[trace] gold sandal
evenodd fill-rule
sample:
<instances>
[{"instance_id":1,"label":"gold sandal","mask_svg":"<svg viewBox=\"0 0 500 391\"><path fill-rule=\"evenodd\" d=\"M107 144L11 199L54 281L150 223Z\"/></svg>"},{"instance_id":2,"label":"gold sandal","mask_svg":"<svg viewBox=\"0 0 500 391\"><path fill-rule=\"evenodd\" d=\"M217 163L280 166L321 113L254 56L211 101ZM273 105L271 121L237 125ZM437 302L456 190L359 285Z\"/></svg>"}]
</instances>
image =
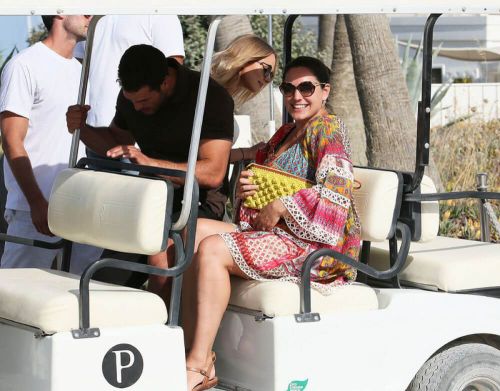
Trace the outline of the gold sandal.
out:
<instances>
[{"instance_id":1,"label":"gold sandal","mask_svg":"<svg viewBox=\"0 0 500 391\"><path fill-rule=\"evenodd\" d=\"M209 378L212 369L216 360L215 352L212 352L212 359L208 367L204 370L198 368L186 367L186 370L189 371L199 373L204 376L203 381L194 387L191 391L199 391L208 390L216 386L218 382L218 379L215 375L213 378Z\"/></svg>"}]
</instances>

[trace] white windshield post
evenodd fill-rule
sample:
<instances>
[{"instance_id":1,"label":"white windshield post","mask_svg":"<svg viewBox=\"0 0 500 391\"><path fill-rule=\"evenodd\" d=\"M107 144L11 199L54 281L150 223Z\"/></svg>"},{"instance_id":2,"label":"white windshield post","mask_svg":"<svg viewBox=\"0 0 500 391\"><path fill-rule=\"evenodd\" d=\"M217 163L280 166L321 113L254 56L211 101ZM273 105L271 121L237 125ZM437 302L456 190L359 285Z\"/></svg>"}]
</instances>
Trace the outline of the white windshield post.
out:
<instances>
[{"instance_id":1,"label":"white windshield post","mask_svg":"<svg viewBox=\"0 0 500 391\"><path fill-rule=\"evenodd\" d=\"M273 79L269 84L269 93L270 99L269 103L270 107L270 120L268 124L269 130L269 138L271 138L275 131L275 125L274 102L274 90ZM273 34L272 15L268 15L268 42L271 47L273 46ZM276 69L273 69L274 73L276 73Z\"/></svg>"},{"instance_id":2,"label":"white windshield post","mask_svg":"<svg viewBox=\"0 0 500 391\"><path fill-rule=\"evenodd\" d=\"M85 105L88 82L92 49L95 29L98 22L102 16L93 16L91 20L88 28L85 52L82 64L82 70L81 74L78 98L78 105ZM70 168L75 167L77 161L80 136L80 129L76 129L73 134L70 152L69 165Z\"/></svg>"},{"instance_id":3,"label":"white windshield post","mask_svg":"<svg viewBox=\"0 0 500 391\"><path fill-rule=\"evenodd\" d=\"M217 16L211 23L208 31L207 40L202 66L193 126L192 131L190 148L188 158L187 169L184 188L182 207L179 219L173 224L173 230L182 230L185 226L188 220L192 198L195 171L197 160L199 143L204 112L207 91L210 74L211 66L216 34L218 26L221 20L221 16Z\"/></svg>"}]
</instances>

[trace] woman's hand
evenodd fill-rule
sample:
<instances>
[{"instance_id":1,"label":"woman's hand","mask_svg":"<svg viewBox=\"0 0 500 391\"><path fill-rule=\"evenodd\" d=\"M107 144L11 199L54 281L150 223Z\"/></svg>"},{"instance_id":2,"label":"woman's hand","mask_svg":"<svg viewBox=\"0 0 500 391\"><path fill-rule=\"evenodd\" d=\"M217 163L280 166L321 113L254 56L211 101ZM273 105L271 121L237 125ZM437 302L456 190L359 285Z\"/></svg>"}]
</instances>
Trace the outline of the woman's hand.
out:
<instances>
[{"instance_id":1,"label":"woman's hand","mask_svg":"<svg viewBox=\"0 0 500 391\"><path fill-rule=\"evenodd\" d=\"M284 206L283 202L278 198L273 201L265 206L256 217L252 225L255 230L262 231L269 231L276 226L280 219L286 215L287 210Z\"/></svg>"},{"instance_id":2,"label":"woman's hand","mask_svg":"<svg viewBox=\"0 0 500 391\"><path fill-rule=\"evenodd\" d=\"M259 186L252 183L252 179L253 173L251 170L245 170L240 173L239 182L236 195L238 199L243 200L243 201L247 198L255 194L258 190Z\"/></svg>"}]
</instances>

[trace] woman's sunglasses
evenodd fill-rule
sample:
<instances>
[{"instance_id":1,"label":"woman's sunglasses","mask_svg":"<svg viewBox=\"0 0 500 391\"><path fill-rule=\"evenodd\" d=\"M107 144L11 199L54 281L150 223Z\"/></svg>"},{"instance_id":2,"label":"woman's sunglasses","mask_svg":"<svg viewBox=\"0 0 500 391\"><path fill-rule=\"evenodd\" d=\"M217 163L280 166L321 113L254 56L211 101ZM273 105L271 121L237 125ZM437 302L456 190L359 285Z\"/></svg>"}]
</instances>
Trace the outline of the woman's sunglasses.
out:
<instances>
[{"instance_id":1,"label":"woman's sunglasses","mask_svg":"<svg viewBox=\"0 0 500 391\"><path fill-rule=\"evenodd\" d=\"M268 83L272 81L274 77L274 73L272 69L272 66L264 62L260 62L258 63L262 66L264 75L264 80Z\"/></svg>"},{"instance_id":2,"label":"woman's sunglasses","mask_svg":"<svg viewBox=\"0 0 500 391\"><path fill-rule=\"evenodd\" d=\"M322 87L328 83L314 83L310 81L306 81L301 83L296 86L292 84L287 82L283 82L279 87L280 91L285 97L289 97L295 94L295 90L298 90L300 94L304 97L308 97L312 96L315 91L316 86L320 86Z\"/></svg>"}]
</instances>

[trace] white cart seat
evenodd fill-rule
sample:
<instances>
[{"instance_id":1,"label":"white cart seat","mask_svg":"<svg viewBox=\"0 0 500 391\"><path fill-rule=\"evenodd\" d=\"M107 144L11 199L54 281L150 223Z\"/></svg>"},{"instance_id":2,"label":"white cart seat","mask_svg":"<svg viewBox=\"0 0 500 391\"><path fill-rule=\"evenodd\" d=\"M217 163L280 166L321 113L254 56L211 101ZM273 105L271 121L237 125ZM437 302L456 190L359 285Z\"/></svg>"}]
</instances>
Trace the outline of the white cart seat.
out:
<instances>
[{"instance_id":1,"label":"white cart seat","mask_svg":"<svg viewBox=\"0 0 500 391\"><path fill-rule=\"evenodd\" d=\"M146 254L156 254L165 246L166 216L169 188L165 181L80 169L66 169L59 174L54 184L49 202L49 225L52 232L66 239L119 251ZM79 328L79 276L57 271L38 269L1 269L0 274L0 318L34 327L51 333ZM97 282L90 284L90 327L112 327L160 324L167 322L167 312L163 300L154 294L131 288Z\"/></svg>"},{"instance_id":2,"label":"white cart seat","mask_svg":"<svg viewBox=\"0 0 500 391\"><path fill-rule=\"evenodd\" d=\"M298 285L290 282L270 281L262 282L237 278L233 278L231 283L232 287L230 302L231 305L261 312L268 316L282 316L291 315L299 313L300 294ZM311 300L313 312L327 313L378 309L378 302L375 291L371 288L363 284L353 283L355 284L337 287L331 295L325 296L311 288Z\"/></svg>"},{"instance_id":3,"label":"white cart seat","mask_svg":"<svg viewBox=\"0 0 500 391\"><path fill-rule=\"evenodd\" d=\"M362 168L354 168L354 174L359 186L354 192L355 203L360 218L362 230L362 236L364 240L377 240L382 241L394 234L395 212L400 194L401 186L400 177L394 172ZM299 285L293 283L276 281L259 282L233 278L230 304L242 308L259 311L269 316L285 316L299 313L300 297ZM338 287L331 295L325 296L311 288L311 303L313 312L326 313L378 309L378 302L375 291L366 285L357 283L350 285Z\"/></svg>"},{"instance_id":4,"label":"white cart seat","mask_svg":"<svg viewBox=\"0 0 500 391\"><path fill-rule=\"evenodd\" d=\"M71 274L53 270L35 269L0 269L0 318L37 328L48 334L79 328L78 304L79 277ZM91 327L116 327L161 324L167 323L167 313L164 303L160 297L151 293L131 288L98 282L90 282L90 316Z\"/></svg>"},{"instance_id":5,"label":"white cart seat","mask_svg":"<svg viewBox=\"0 0 500 391\"><path fill-rule=\"evenodd\" d=\"M432 242L418 243L411 242L409 254L405 267L400 275L400 281L424 287L435 290L454 292L492 288L500 287L500 244L489 243L437 236ZM374 243L371 250L369 264L378 269L386 269L389 263L388 250L388 243Z\"/></svg>"}]
</instances>

